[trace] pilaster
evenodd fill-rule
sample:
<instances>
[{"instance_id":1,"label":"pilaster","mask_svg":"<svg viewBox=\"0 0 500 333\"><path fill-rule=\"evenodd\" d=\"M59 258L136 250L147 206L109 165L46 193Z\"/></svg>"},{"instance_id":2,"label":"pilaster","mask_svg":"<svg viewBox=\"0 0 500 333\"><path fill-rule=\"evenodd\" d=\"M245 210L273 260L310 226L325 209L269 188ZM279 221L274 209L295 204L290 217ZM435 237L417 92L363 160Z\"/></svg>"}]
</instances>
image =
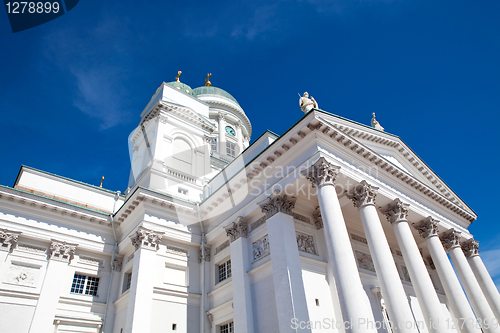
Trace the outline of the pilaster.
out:
<instances>
[{"instance_id":1,"label":"pilaster","mask_svg":"<svg viewBox=\"0 0 500 333\"><path fill-rule=\"evenodd\" d=\"M248 226L244 218L240 216L235 221L225 228L227 234L230 238L231 242L231 259L232 281L233 293L234 323L236 332L246 333L250 333L254 332L253 321L253 311L249 278L247 274L250 265L249 250L249 246L246 237L248 233Z\"/></svg>"},{"instance_id":2,"label":"pilaster","mask_svg":"<svg viewBox=\"0 0 500 333\"><path fill-rule=\"evenodd\" d=\"M291 328L292 319L296 318L299 322L302 321L307 322L309 318L302 276L302 271L299 254L297 246L295 229L291 210L295 204L295 198L289 198L285 195L275 192L267 199L259 203L263 213L265 213L267 218L267 227L269 240L275 298L278 315L279 333L296 331ZM310 332L310 329L302 329L298 328L297 332Z\"/></svg>"},{"instance_id":3,"label":"pilaster","mask_svg":"<svg viewBox=\"0 0 500 333\"><path fill-rule=\"evenodd\" d=\"M129 295L125 328L124 332L129 333L149 333L151 328L151 318L154 278L154 273L156 265L156 252L163 234L140 226L130 237L131 241L135 248L132 273L131 285Z\"/></svg>"},{"instance_id":4,"label":"pilaster","mask_svg":"<svg viewBox=\"0 0 500 333\"><path fill-rule=\"evenodd\" d=\"M77 245L53 239L50 246L49 260L44 280L40 292L40 294L30 327L29 333L43 333L50 332L52 329L62 287L70 288L70 283L66 284L60 283L66 274L67 267L74 255Z\"/></svg>"}]
</instances>

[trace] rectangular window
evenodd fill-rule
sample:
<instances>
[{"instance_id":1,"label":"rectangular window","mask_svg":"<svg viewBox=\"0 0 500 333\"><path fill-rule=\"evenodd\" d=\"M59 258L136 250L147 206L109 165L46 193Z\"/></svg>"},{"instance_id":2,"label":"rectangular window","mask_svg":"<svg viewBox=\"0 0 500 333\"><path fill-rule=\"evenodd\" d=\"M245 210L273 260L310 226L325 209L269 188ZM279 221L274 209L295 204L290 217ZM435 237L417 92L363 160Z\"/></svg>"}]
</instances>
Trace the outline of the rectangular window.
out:
<instances>
[{"instance_id":1,"label":"rectangular window","mask_svg":"<svg viewBox=\"0 0 500 333\"><path fill-rule=\"evenodd\" d=\"M218 282L220 282L230 277L231 275L231 260L229 260L223 263L218 266Z\"/></svg>"},{"instance_id":2,"label":"rectangular window","mask_svg":"<svg viewBox=\"0 0 500 333\"><path fill-rule=\"evenodd\" d=\"M99 283L99 278L87 276L75 273L71 289L71 293L83 294L97 296L98 285Z\"/></svg>"},{"instance_id":3,"label":"rectangular window","mask_svg":"<svg viewBox=\"0 0 500 333\"><path fill-rule=\"evenodd\" d=\"M230 323L223 325L220 326L220 333L234 333L234 322L230 322Z\"/></svg>"},{"instance_id":4,"label":"rectangular window","mask_svg":"<svg viewBox=\"0 0 500 333\"><path fill-rule=\"evenodd\" d=\"M226 142L226 151L227 155L231 157L235 157L235 144L231 142Z\"/></svg>"},{"instance_id":5,"label":"rectangular window","mask_svg":"<svg viewBox=\"0 0 500 333\"><path fill-rule=\"evenodd\" d=\"M217 151L217 138L211 138L210 143L211 147L211 151Z\"/></svg>"},{"instance_id":6,"label":"rectangular window","mask_svg":"<svg viewBox=\"0 0 500 333\"><path fill-rule=\"evenodd\" d=\"M180 188L180 186L178 189L178 193L185 195L189 194L188 193L188 190L186 189Z\"/></svg>"},{"instance_id":7,"label":"rectangular window","mask_svg":"<svg viewBox=\"0 0 500 333\"><path fill-rule=\"evenodd\" d=\"M132 273L130 272L124 274L124 278L122 292L124 292L130 289L131 285Z\"/></svg>"}]
</instances>

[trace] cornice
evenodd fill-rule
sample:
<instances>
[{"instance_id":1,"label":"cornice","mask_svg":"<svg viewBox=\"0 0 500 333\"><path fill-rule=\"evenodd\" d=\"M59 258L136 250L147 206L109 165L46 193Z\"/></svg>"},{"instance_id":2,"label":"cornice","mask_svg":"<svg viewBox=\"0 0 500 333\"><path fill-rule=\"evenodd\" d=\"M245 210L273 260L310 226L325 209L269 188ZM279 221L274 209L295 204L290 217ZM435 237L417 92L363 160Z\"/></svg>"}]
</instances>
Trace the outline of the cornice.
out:
<instances>
[{"instance_id":1,"label":"cornice","mask_svg":"<svg viewBox=\"0 0 500 333\"><path fill-rule=\"evenodd\" d=\"M474 221L477 216L473 213L468 211L451 201L442 194L431 188L413 176L397 167L380 155L362 143L340 130L322 121L315 116L294 133L293 130L296 125L270 145L256 157L251 161L246 164L245 168L241 170L237 173L202 203L202 210L201 214L205 217L210 212L225 201L231 195L237 191L248 181L262 174L263 170L287 153L294 146L311 133L315 131L323 134L335 140L376 166L384 170L397 179L413 188L464 218L470 222ZM398 147L400 143L388 138L381 138L380 143L393 147ZM225 191L219 191L222 189L228 189ZM235 177L239 177L239 179L232 179ZM231 179L232 186L229 185ZM376 140L374 136L372 140Z\"/></svg>"},{"instance_id":2,"label":"cornice","mask_svg":"<svg viewBox=\"0 0 500 333\"><path fill-rule=\"evenodd\" d=\"M8 201L31 207L33 209L39 209L51 214L60 214L66 218L70 218L74 220L87 221L98 224L111 226L111 222L109 220L109 215L107 214L71 204L54 199L44 197L34 194L16 189L13 189L0 187L0 201Z\"/></svg>"}]
</instances>

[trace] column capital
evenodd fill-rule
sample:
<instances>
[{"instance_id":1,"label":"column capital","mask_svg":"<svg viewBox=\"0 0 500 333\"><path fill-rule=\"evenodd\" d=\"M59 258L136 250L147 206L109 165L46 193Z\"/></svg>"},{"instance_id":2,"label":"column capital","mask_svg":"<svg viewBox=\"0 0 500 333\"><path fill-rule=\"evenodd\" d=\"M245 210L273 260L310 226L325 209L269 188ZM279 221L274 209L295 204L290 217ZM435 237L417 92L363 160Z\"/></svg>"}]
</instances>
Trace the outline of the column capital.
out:
<instances>
[{"instance_id":1,"label":"column capital","mask_svg":"<svg viewBox=\"0 0 500 333\"><path fill-rule=\"evenodd\" d=\"M461 232L458 231L452 228L440 234L440 238L445 250L449 251L450 250L457 247L460 247L460 238Z\"/></svg>"},{"instance_id":2,"label":"column capital","mask_svg":"<svg viewBox=\"0 0 500 333\"><path fill-rule=\"evenodd\" d=\"M419 233L422 238L426 239L429 237L434 236L438 236L438 220L436 220L430 216L416 223L412 223L412 225Z\"/></svg>"},{"instance_id":3,"label":"column capital","mask_svg":"<svg viewBox=\"0 0 500 333\"><path fill-rule=\"evenodd\" d=\"M326 185L331 185L335 186L335 182L336 178L340 171L340 167L334 165L327 161L324 157L320 157L317 162L313 164L310 168L301 172L301 174L311 181L313 187L319 188Z\"/></svg>"},{"instance_id":4,"label":"column capital","mask_svg":"<svg viewBox=\"0 0 500 333\"><path fill-rule=\"evenodd\" d=\"M6 251L10 252L16 245L18 241L18 238L21 233L22 232L18 232L10 231L6 229L0 229L0 250Z\"/></svg>"},{"instance_id":5,"label":"column capital","mask_svg":"<svg viewBox=\"0 0 500 333\"><path fill-rule=\"evenodd\" d=\"M130 237L132 243L135 247L136 251L141 248L146 248L151 249L158 250L160 241L164 233L162 232L157 232L147 228L140 226Z\"/></svg>"},{"instance_id":6,"label":"column capital","mask_svg":"<svg viewBox=\"0 0 500 333\"><path fill-rule=\"evenodd\" d=\"M230 237L231 242L233 242L239 238L242 237L246 237L248 234L248 222L244 221L243 217L239 216L236 220L229 225L223 228L226 230L226 234Z\"/></svg>"},{"instance_id":7,"label":"column capital","mask_svg":"<svg viewBox=\"0 0 500 333\"><path fill-rule=\"evenodd\" d=\"M475 239L471 238L462 242L461 247L467 259L468 259L475 256L479 256L479 252L478 245L479 247L479 242L474 240Z\"/></svg>"},{"instance_id":8,"label":"column capital","mask_svg":"<svg viewBox=\"0 0 500 333\"><path fill-rule=\"evenodd\" d=\"M211 260L210 247L206 245L205 244L204 250L200 244L199 251L199 262L201 263L203 262L203 258L206 262L209 262Z\"/></svg>"},{"instance_id":9,"label":"column capital","mask_svg":"<svg viewBox=\"0 0 500 333\"><path fill-rule=\"evenodd\" d=\"M292 210L295 206L296 198L294 197L289 197L286 195L281 195L279 190L275 190L272 195L267 198L261 202L257 203L265 214L267 220L271 217L280 212L290 215L292 215Z\"/></svg>"},{"instance_id":10,"label":"column capital","mask_svg":"<svg viewBox=\"0 0 500 333\"><path fill-rule=\"evenodd\" d=\"M218 112L218 116L220 120L224 120L226 116L225 115L223 112Z\"/></svg>"},{"instance_id":11,"label":"column capital","mask_svg":"<svg viewBox=\"0 0 500 333\"><path fill-rule=\"evenodd\" d=\"M353 188L352 192L347 194L347 197L353 200L354 207L361 208L367 205L375 205L375 199L378 192L378 187L374 187L369 184L364 180L357 185Z\"/></svg>"},{"instance_id":12,"label":"column capital","mask_svg":"<svg viewBox=\"0 0 500 333\"><path fill-rule=\"evenodd\" d=\"M409 210L409 204L403 202L397 197L395 200L386 206L380 209L382 213L386 216L387 220L392 224L399 222L406 221L407 223L407 218Z\"/></svg>"},{"instance_id":13,"label":"column capital","mask_svg":"<svg viewBox=\"0 0 500 333\"><path fill-rule=\"evenodd\" d=\"M54 239L50 240L52 241L50 247L50 257L51 261L52 259L69 263L73 258L76 248L77 244L71 244L64 241L59 241Z\"/></svg>"},{"instance_id":14,"label":"column capital","mask_svg":"<svg viewBox=\"0 0 500 333\"><path fill-rule=\"evenodd\" d=\"M319 229L323 228L324 225L323 224L322 216L321 214L320 207L318 206L313 213L313 219L314 217L316 227Z\"/></svg>"}]
</instances>

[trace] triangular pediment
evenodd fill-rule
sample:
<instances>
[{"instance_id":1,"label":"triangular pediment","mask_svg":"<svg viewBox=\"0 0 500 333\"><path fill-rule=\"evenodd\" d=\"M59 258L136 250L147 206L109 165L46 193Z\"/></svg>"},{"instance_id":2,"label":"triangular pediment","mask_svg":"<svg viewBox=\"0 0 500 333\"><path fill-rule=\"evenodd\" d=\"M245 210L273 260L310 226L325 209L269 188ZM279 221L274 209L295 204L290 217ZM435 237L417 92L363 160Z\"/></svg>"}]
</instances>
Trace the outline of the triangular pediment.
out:
<instances>
[{"instance_id":1,"label":"triangular pediment","mask_svg":"<svg viewBox=\"0 0 500 333\"><path fill-rule=\"evenodd\" d=\"M441 196L443 200L446 200L462 209L475 219L476 214L423 160L404 143L402 139L396 136L353 121L324 112L318 112L317 119L321 122L333 128L347 137L360 147L356 151L363 150L362 156L369 155L371 161L387 170L393 170L394 175L409 182L415 187L422 191L427 191L431 190ZM415 184L417 182L421 184Z\"/></svg>"}]
</instances>

